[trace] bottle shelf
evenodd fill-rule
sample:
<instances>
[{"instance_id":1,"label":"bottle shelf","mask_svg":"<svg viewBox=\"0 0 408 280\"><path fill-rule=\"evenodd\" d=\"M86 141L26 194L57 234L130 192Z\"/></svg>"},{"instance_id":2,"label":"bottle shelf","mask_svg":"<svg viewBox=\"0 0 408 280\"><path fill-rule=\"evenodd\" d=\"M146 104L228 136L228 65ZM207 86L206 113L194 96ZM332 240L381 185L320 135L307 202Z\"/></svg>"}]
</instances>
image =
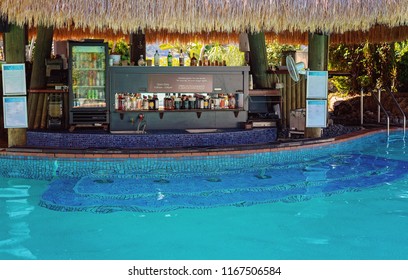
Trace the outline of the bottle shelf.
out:
<instances>
[{"instance_id":1,"label":"bottle shelf","mask_svg":"<svg viewBox=\"0 0 408 280\"><path fill-rule=\"evenodd\" d=\"M239 113L244 111L244 109L177 109L171 110L157 109L159 110L145 109L146 110L141 109L141 110L117 110L113 111L120 114L120 119L123 120L126 113L159 113L160 120L161 119L163 119L164 114L167 113L180 113L195 112L197 116L197 118L200 118L202 113L205 112L233 112L236 119L238 117Z\"/></svg>"}]
</instances>

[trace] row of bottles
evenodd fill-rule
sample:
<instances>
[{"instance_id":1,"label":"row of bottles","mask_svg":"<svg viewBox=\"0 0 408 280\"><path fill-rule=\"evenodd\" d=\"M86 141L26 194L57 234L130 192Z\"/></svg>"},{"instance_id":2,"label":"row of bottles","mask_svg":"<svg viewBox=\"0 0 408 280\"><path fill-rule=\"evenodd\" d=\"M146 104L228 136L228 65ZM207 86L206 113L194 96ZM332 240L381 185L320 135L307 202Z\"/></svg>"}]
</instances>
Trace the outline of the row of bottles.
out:
<instances>
[{"instance_id":1,"label":"row of bottles","mask_svg":"<svg viewBox=\"0 0 408 280\"><path fill-rule=\"evenodd\" d=\"M91 87L98 86L105 86L105 72L103 71L89 70L90 71L75 70L73 76L73 86L93 86Z\"/></svg>"},{"instance_id":2,"label":"row of bottles","mask_svg":"<svg viewBox=\"0 0 408 280\"><path fill-rule=\"evenodd\" d=\"M197 59L193 53L190 59L190 66L226 66L226 62L225 60L221 61L216 60L214 61L209 61L208 57L205 53L203 60L197 60ZM153 58L153 65L156 66L160 66L160 55L157 49L156 51ZM179 66L185 66L185 60L186 56L183 51L184 50L180 50L179 57ZM170 50L167 56L167 66L173 66L173 55L171 51ZM138 66L146 66L146 62L142 54L140 57L138 61Z\"/></svg>"},{"instance_id":3,"label":"row of bottles","mask_svg":"<svg viewBox=\"0 0 408 280\"><path fill-rule=\"evenodd\" d=\"M141 93L115 93L115 110L123 111L146 110L159 110L159 100L156 95L151 96L143 95L143 97Z\"/></svg>"},{"instance_id":4,"label":"row of bottles","mask_svg":"<svg viewBox=\"0 0 408 280\"><path fill-rule=\"evenodd\" d=\"M102 57L98 57L102 55L94 52L75 52L74 55L72 63L74 68L89 69L104 69L105 67L105 59Z\"/></svg>"},{"instance_id":5,"label":"row of bottles","mask_svg":"<svg viewBox=\"0 0 408 280\"><path fill-rule=\"evenodd\" d=\"M76 88L78 89L74 89L74 99L73 106L76 107L106 107L105 95L105 91L101 89L90 89Z\"/></svg>"},{"instance_id":6,"label":"row of bottles","mask_svg":"<svg viewBox=\"0 0 408 280\"><path fill-rule=\"evenodd\" d=\"M173 94L167 93L161 101L156 94L152 95L143 95L140 93L115 93L115 110L122 111L149 110L157 110L161 109L168 110L176 110L207 109L233 109L242 108L242 104L237 104L235 94L215 94L211 96L205 96L200 94L190 95Z\"/></svg>"}]
</instances>

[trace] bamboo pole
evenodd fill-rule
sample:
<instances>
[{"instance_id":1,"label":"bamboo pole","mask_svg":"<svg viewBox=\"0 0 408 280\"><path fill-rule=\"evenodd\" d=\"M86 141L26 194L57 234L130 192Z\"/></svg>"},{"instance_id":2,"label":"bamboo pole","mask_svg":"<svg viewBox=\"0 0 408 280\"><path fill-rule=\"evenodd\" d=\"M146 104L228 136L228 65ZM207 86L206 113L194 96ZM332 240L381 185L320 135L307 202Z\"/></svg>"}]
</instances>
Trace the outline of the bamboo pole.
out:
<instances>
[{"instance_id":1,"label":"bamboo pole","mask_svg":"<svg viewBox=\"0 0 408 280\"><path fill-rule=\"evenodd\" d=\"M300 108L305 108L306 106L306 90L307 80L305 79L303 79L301 83L301 95L300 93L301 101Z\"/></svg>"},{"instance_id":2,"label":"bamboo pole","mask_svg":"<svg viewBox=\"0 0 408 280\"><path fill-rule=\"evenodd\" d=\"M286 102L286 119L288 120L290 116L291 106L291 98L292 100L291 91L291 86L292 80L289 74L285 75L285 82Z\"/></svg>"},{"instance_id":3,"label":"bamboo pole","mask_svg":"<svg viewBox=\"0 0 408 280\"><path fill-rule=\"evenodd\" d=\"M301 86L303 81L304 76L303 75L299 82L296 83L296 104L295 109L301 108L301 96L302 92L301 91Z\"/></svg>"},{"instance_id":4,"label":"bamboo pole","mask_svg":"<svg viewBox=\"0 0 408 280\"><path fill-rule=\"evenodd\" d=\"M39 93L38 96L37 104L35 113L35 117L34 122L33 129L37 129L40 128L41 120L42 116L42 112L44 103L44 93Z\"/></svg>"},{"instance_id":5,"label":"bamboo pole","mask_svg":"<svg viewBox=\"0 0 408 280\"><path fill-rule=\"evenodd\" d=\"M37 110L38 94L30 94L28 95L32 98L29 99L29 105L30 103L28 114L28 127L29 129L33 129L35 120L36 108Z\"/></svg>"},{"instance_id":6,"label":"bamboo pole","mask_svg":"<svg viewBox=\"0 0 408 280\"><path fill-rule=\"evenodd\" d=\"M299 82L296 82L291 79L290 78L291 82L291 106L290 110L292 111L292 110L296 109L296 87Z\"/></svg>"},{"instance_id":7,"label":"bamboo pole","mask_svg":"<svg viewBox=\"0 0 408 280\"><path fill-rule=\"evenodd\" d=\"M48 108L48 98L49 94L47 92L44 96L42 108L41 120L40 124L40 128L43 129L47 128L46 122L47 124Z\"/></svg>"}]
</instances>

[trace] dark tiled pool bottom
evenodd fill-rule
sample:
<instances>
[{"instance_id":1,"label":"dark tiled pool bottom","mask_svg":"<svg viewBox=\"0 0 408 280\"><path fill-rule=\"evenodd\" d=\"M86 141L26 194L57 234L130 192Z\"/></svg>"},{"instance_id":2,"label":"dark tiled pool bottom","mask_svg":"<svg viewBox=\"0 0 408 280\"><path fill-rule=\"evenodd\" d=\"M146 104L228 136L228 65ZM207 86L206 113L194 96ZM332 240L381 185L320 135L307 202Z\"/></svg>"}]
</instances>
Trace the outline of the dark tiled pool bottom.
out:
<instances>
[{"instance_id":1,"label":"dark tiled pool bottom","mask_svg":"<svg viewBox=\"0 0 408 280\"><path fill-rule=\"evenodd\" d=\"M105 148L130 149L174 148L205 147L219 147L247 145L271 143L277 140L277 128L262 128L262 129L242 130L233 129L229 130L219 130L208 132L206 130L196 133L190 133L186 131L152 131L145 134L113 134L105 132L89 132L85 131L77 132L55 132L27 131L27 143L26 147L68 149L72 148L79 149Z\"/></svg>"},{"instance_id":2,"label":"dark tiled pool bottom","mask_svg":"<svg viewBox=\"0 0 408 280\"><path fill-rule=\"evenodd\" d=\"M321 157L309 162L285 163L273 165L260 169L255 169L203 172L187 175L177 172L157 172L142 174L119 174L104 172L97 173L79 178L58 178L52 181L42 197L39 205L53 210L62 211L88 211L98 213L108 213L118 211L132 211L141 212L168 211L180 208L204 208L226 206L235 206L239 207L262 203L281 202L299 202L322 196L327 196L348 191L358 191L396 180L405 174L408 167L407 162L368 155L349 154L340 156L329 156Z\"/></svg>"}]
</instances>

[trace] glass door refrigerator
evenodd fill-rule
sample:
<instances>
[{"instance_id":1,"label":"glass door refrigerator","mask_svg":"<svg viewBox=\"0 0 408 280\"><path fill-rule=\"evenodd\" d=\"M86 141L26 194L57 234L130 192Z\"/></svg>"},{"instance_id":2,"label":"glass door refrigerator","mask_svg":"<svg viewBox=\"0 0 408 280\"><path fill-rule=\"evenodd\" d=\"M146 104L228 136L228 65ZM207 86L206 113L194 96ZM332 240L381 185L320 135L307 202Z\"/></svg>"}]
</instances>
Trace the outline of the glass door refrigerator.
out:
<instances>
[{"instance_id":1,"label":"glass door refrigerator","mask_svg":"<svg viewBox=\"0 0 408 280\"><path fill-rule=\"evenodd\" d=\"M69 42L69 111L70 131L72 131L78 126L94 126L103 127L106 131L109 123L108 97L106 83L106 67L108 64L108 45L102 41L86 41L84 42Z\"/></svg>"}]
</instances>

